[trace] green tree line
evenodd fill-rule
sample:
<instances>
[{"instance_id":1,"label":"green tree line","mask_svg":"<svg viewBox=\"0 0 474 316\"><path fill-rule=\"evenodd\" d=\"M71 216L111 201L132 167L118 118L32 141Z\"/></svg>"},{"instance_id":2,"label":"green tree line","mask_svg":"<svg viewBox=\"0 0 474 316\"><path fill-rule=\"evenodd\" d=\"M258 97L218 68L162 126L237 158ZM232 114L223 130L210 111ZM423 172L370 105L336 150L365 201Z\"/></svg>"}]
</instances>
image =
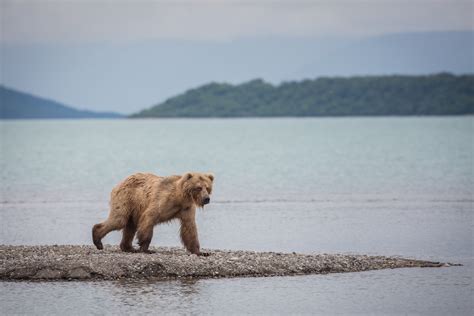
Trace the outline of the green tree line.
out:
<instances>
[{"instance_id":1,"label":"green tree line","mask_svg":"<svg viewBox=\"0 0 474 316\"><path fill-rule=\"evenodd\" d=\"M296 117L315 116L370 116L393 115L458 115L474 113L474 75L454 75L446 73L418 76L393 75L389 76L371 76L323 78L293 82L285 82L275 86L258 79L238 85L222 83L212 83L193 89L133 115L130 117L267 117L290 116Z\"/></svg>"}]
</instances>

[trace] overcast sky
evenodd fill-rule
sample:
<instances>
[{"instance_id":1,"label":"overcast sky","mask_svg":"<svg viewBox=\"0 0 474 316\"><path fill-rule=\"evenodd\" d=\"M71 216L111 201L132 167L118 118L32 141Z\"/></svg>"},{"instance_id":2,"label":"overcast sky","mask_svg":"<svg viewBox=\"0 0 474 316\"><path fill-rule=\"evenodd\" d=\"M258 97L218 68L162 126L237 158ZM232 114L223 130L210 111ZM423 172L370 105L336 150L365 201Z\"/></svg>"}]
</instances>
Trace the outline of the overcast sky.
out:
<instances>
[{"instance_id":1,"label":"overcast sky","mask_svg":"<svg viewBox=\"0 0 474 316\"><path fill-rule=\"evenodd\" d=\"M145 107L192 87L212 80L236 82L259 77L274 81L292 79L291 72L313 62L310 58L331 54L330 46L338 40L337 47L355 40L392 33L463 30L474 30L473 1L445 0L359 1L355 0L293 1L110 1L101 0L85 1L0 0L1 38L2 54L1 58L2 84L82 108L119 111L129 113ZM226 69L231 62L236 67Z\"/></svg>"},{"instance_id":2,"label":"overcast sky","mask_svg":"<svg viewBox=\"0 0 474 316\"><path fill-rule=\"evenodd\" d=\"M52 41L56 42L109 41L122 41L152 39L226 40L245 37L274 36L304 37L323 36L366 36L392 32L447 30L464 30L473 28L473 1L445 0L405 0L397 1L383 0L361 1L353 0L299 1L295 0L281 1L107 1L36 1L2 0L2 41L11 42L35 42Z\"/></svg>"}]
</instances>

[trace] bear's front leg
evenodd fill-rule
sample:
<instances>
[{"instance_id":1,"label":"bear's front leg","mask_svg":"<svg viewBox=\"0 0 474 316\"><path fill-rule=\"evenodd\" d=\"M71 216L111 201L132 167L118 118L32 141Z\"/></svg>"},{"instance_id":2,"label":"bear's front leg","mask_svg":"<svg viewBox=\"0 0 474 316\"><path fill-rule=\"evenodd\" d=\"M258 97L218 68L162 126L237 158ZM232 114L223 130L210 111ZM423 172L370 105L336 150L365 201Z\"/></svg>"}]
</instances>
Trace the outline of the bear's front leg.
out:
<instances>
[{"instance_id":1,"label":"bear's front leg","mask_svg":"<svg viewBox=\"0 0 474 316\"><path fill-rule=\"evenodd\" d=\"M197 227L195 221L195 210L189 210L181 216L180 221L181 219L180 236L183 244L188 251L194 254L201 256L209 256L209 254L200 252L200 247L198 238Z\"/></svg>"}]
</instances>

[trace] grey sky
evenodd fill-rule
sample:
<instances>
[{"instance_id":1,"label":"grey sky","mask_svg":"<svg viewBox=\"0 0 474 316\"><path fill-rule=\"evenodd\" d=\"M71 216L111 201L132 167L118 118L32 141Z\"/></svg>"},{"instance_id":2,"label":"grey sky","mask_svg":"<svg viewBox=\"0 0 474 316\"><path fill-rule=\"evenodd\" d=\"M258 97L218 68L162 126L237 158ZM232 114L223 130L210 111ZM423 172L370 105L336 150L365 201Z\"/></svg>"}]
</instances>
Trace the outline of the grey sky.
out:
<instances>
[{"instance_id":1,"label":"grey sky","mask_svg":"<svg viewBox=\"0 0 474 316\"><path fill-rule=\"evenodd\" d=\"M160 39L209 40L222 41L245 37L274 36L296 37L342 36L365 36L401 32L444 30L467 30L473 28L473 1L444 0L413 0L391 1L387 0L365 1L350 0L314 1L142 1L21 1L1 0L2 35L1 39L5 42L27 43L32 42L79 42L110 41L119 42L133 40Z\"/></svg>"}]
</instances>

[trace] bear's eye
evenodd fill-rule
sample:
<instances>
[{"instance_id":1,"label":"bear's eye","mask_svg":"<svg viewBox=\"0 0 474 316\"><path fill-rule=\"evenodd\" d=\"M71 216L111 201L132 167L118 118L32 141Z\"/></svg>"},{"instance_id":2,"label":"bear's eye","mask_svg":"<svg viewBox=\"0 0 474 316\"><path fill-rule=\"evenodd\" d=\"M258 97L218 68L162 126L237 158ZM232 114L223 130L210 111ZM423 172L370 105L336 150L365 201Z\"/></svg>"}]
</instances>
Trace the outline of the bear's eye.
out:
<instances>
[{"instance_id":1,"label":"bear's eye","mask_svg":"<svg viewBox=\"0 0 474 316\"><path fill-rule=\"evenodd\" d=\"M202 187L197 187L196 190L198 192L202 191Z\"/></svg>"}]
</instances>

